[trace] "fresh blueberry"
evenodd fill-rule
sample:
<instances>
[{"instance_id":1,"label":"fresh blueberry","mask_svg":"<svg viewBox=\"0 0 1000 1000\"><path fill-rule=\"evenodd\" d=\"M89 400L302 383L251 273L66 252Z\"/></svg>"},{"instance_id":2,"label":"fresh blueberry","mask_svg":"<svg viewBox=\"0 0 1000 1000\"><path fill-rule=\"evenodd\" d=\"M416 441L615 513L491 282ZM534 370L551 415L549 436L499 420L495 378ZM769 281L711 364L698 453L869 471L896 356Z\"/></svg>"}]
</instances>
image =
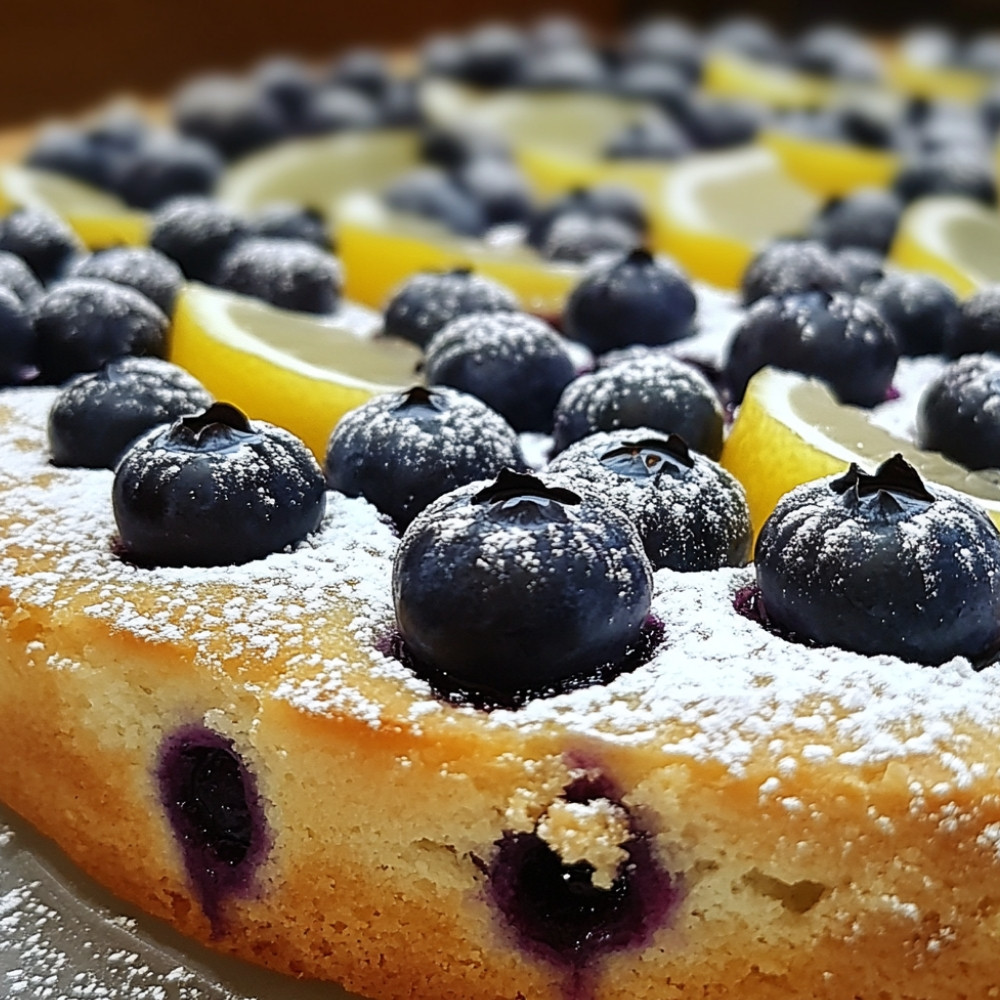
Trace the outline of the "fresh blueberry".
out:
<instances>
[{"instance_id":1,"label":"fresh blueberry","mask_svg":"<svg viewBox=\"0 0 1000 1000\"><path fill-rule=\"evenodd\" d=\"M303 540L318 527L325 509L325 486L322 471L304 444L287 431L261 422L251 423L237 408L218 402L202 412L180 418L171 425L158 427L139 439L120 459L111 491L122 557L142 566L218 566L240 564L278 552Z\"/></svg>"},{"instance_id":2,"label":"fresh blueberry","mask_svg":"<svg viewBox=\"0 0 1000 1000\"><path fill-rule=\"evenodd\" d=\"M394 291L385 308L384 330L387 335L400 337L424 348L436 332L457 317L471 313L508 312L519 310L517 298L509 289L490 278L474 273L469 267L446 271L420 272L409 278Z\"/></svg>"},{"instance_id":3,"label":"fresh blueberry","mask_svg":"<svg viewBox=\"0 0 1000 1000\"><path fill-rule=\"evenodd\" d=\"M619 255L635 248L642 243L642 237L632 227L613 217L585 212L566 212L553 220L540 251L545 258L557 262L583 264L603 255Z\"/></svg>"},{"instance_id":4,"label":"fresh blueberry","mask_svg":"<svg viewBox=\"0 0 1000 1000\"><path fill-rule=\"evenodd\" d=\"M17 386L32 381L38 373L36 337L29 308L10 288L0 285L0 386Z\"/></svg>"},{"instance_id":5,"label":"fresh blueberry","mask_svg":"<svg viewBox=\"0 0 1000 1000\"><path fill-rule=\"evenodd\" d=\"M515 85L521 76L526 49L524 37L519 31L508 25L499 23L488 23L475 28L465 36L459 70L460 76L466 82L485 87L501 87Z\"/></svg>"},{"instance_id":6,"label":"fresh blueberry","mask_svg":"<svg viewBox=\"0 0 1000 1000\"><path fill-rule=\"evenodd\" d=\"M278 104L264 97L255 82L221 74L198 77L185 85L173 99L172 108L177 129L183 134L202 141L213 147L225 160L232 160L272 144L287 134L288 128Z\"/></svg>"},{"instance_id":7,"label":"fresh blueberry","mask_svg":"<svg viewBox=\"0 0 1000 1000\"><path fill-rule=\"evenodd\" d=\"M939 279L919 272L893 272L865 290L866 297L874 303L894 334L903 356L916 356L943 353L945 343L953 341L960 314L959 300L951 288Z\"/></svg>"},{"instance_id":8,"label":"fresh blueberry","mask_svg":"<svg viewBox=\"0 0 1000 1000\"><path fill-rule=\"evenodd\" d=\"M297 132L306 107L316 86L310 69L299 59L286 56L276 56L265 60L255 66L252 75L252 83L263 100L275 107L291 133Z\"/></svg>"},{"instance_id":9,"label":"fresh blueberry","mask_svg":"<svg viewBox=\"0 0 1000 1000\"><path fill-rule=\"evenodd\" d=\"M365 94L349 87L328 85L315 90L306 105L299 126L301 133L312 135L330 134L351 129L366 129L376 127L380 116L377 104Z\"/></svg>"},{"instance_id":10,"label":"fresh blueberry","mask_svg":"<svg viewBox=\"0 0 1000 1000\"><path fill-rule=\"evenodd\" d=\"M625 361L581 376L571 383L561 397L555 412L554 451L558 453L577 441L598 431L614 431L647 428L660 433L678 435L694 449L714 459L721 454L724 418L721 402L707 379L691 365L663 354L638 360Z\"/></svg>"},{"instance_id":11,"label":"fresh blueberry","mask_svg":"<svg viewBox=\"0 0 1000 1000\"><path fill-rule=\"evenodd\" d=\"M737 480L716 463L701 454L691 451L678 435L663 435L645 427L634 430L592 434L570 446L551 462L545 472L567 477L567 484L577 492L589 492L605 497L635 524L654 569L667 568L677 571L700 571L744 565L750 557L752 530L745 492Z\"/></svg>"},{"instance_id":12,"label":"fresh blueberry","mask_svg":"<svg viewBox=\"0 0 1000 1000\"><path fill-rule=\"evenodd\" d=\"M525 175L512 163L496 156L477 156L456 169L453 180L478 203L485 217L487 226L526 223L532 212L532 199L531 190Z\"/></svg>"},{"instance_id":13,"label":"fresh blueberry","mask_svg":"<svg viewBox=\"0 0 1000 1000\"><path fill-rule=\"evenodd\" d=\"M866 40L854 30L838 25L820 24L810 29L795 42L790 53L793 64L797 68L807 73L844 80L869 83L878 81L882 75L882 63L878 54Z\"/></svg>"},{"instance_id":14,"label":"fresh blueberry","mask_svg":"<svg viewBox=\"0 0 1000 1000\"><path fill-rule=\"evenodd\" d=\"M441 76L451 78L461 78L465 53L464 40L457 35L445 33L436 33L425 39L420 48L419 59L422 74L428 76Z\"/></svg>"},{"instance_id":15,"label":"fresh blueberry","mask_svg":"<svg viewBox=\"0 0 1000 1000\"><path fill-rule=\"evenodd\" d=\"M590 34L586 26L578 19L570 15L557 14L553 15L544 15L530 26L528 44L530 51L539 53L560 51L566 49L585 49L591 46Z\"/></svg>"},{"instance_id":16,"label":"fresh blueberry","mask_svg":"<svg viewBox=\"0 0 1000 1000\"><path fill-rule=\"evenodd\" d=\"M50 409L48 421L48 438L51 461L58 466L113 469L122 454L136 438L159 424L170 423L184 415L203 410L211 404L212 398L200 383L181 368L160 359L127 357L109 362L98 371L75 376L64 385Z\"/></svg>"},{"instance_id":17,"label":"fresh blueberry","mask_svg":"<svg viewBox=\"0 0 1000 1000\"><path fill-rule=\"evenodd\" d=\"M333 252L333 240L322 213L317 210L291 202L272 202L257 211L249 222L251 233L255 236L271 239L280 239L309 242L323 251Z\"/></svg>"},{"instance_id":18,"label":"fresh blueberry","mask_svg":"<svg viewBox=\"0 0 1000 1000\"><path fill-rule=\"evenodd\" d=\"M831 199L811 223L808 235L834 251L849 247L858 247L870 249L884 255L889 253L904 206L899 196L890 191L877 188L860 188L842 197Z\"/></svg>"},{"instance_id":19,"label":"fresh blueberry","mask_svg":"<svg viewBox=\"0 0 1000 1000\"><path fill-rule=\"evenodd\" d=\"M223 170L223 161L211 146L199 140L163 133L143 144L141 148L122 165L115 182L115 190L129 205L151 211L173 198L185 195L209 195L213 190Z\"/></svg>"},{"instance_id":20,"label":"fresh blueberry","mask_svg":"<svg viewBox=\"0 0 1000 1000\"><path fill-rule=\"evenodd\" d=\"M429 384L452 386L480 398L505 418L517 432L545 432L551 431L554 408L562 392L575 376L575 366L562 338L544 321L523 312L473 313L458 317L440 329L427 344L423 371Z\"/></svg>"},{"instance_id":21,"label":"fresh blueberry","mask_svg":"<svg viewBox=\"0 0 1000 1000\"><path fill-rule=\"evenodd\" d=\"M475 483L440 497L410 524L400 543L393 565L392 586L399 634L417 670L441 686L506 701L528 692L541 693L568 685L592 682L607 670L622 669L640 643L650 609L653 573L632 522L600 498L580 495L527 475L504 471L493 484Z\"/></svg>"},{"instance_id":22,"label":"fresh blueberry","mask_svg":"<svg viewBox=\"0 0 1000 1000\"><path fill-rule=\"evenodd\" d=\"M990 285L980 289L961 302L958 320L954 327L948 330L944 343L944 351L950 357L955 358L965 354L991 353L1000 355L1000 285Z\"/></svg>"},{"instance_id":23,"label":"fresh blueberry","mask_svg":"<svg viewBox=\"0 0 1000 1000\"><path fill-rule=\"evenodd\" d=\"M583 46L567 45L548 50L529 53L524 62L519 83L523 88L540 91L597 90L607 83L607 71L603 62L595 52Z\"/></svg>"},{"instance_id":24,"label":"fresh blueberry","mask_svg":"<svg viewBox=\"0 0 1000 1000\"><path fill-rule=\"evenodd\" d=\"M706 35L706 45L711 51L716 49L739 54L753 60L765 63L778 64L784 61L785 55L784 45L772 26L758 17L746 15L733 15L721 19L710 28Z\"/></svg>"},{"instance_id":25,"label":"fresh blueberry","mask_svg":"<svg viewBox=\"0 0 1000 1000\"><path fill-rule=\"evenodd\" d=\"M732 337L724 367L725 380L734 401L741 402L750 378L759 370L769 365L815 377L827 383L842 402L870 408L885 400L892 381L899 355L899 347L892 332L875 306L864 298L843 293L807 292L782 296L767 296L754 304L737 327Z\"/></svg>"},{"instance_id":26,"label":"fresh blueberry","mask_svg":"<svg viewBox=\"0 0 1000 1000\"><path fill-rule=\"evenodd\" d=\"M368 48L358 47L343 52L334 63L328 74L329 83L358 91L374 101L380 101L390 86L392 78L386 58L380 51Z\"/></svg>"},{"instance_id":27,"label":"fresh blueberry","mask_svg":"<svg viewBox=\"0 0 1000 1000\"><path fill-rule=\"evenodd\" d=\"M343 278L337 259L308 242L255 237L243 240L226 253L220 261L216 279L218 286L241 294L253 296L280 308L319 314L333 313L339 302Z\"/></svg>"},{"instance_id":28,"label":"fresh blueberry","mask_svg":"<svg viewBox=\"0 0 1000 1000\"><path fill-rule=\"evenodd\" d=\"M414 215L444 225L458 235L478 237L486 231L487 221L485 213L478 201L459 186L452 178L440 171L432 168L417 168L406 173L391 183L384 194L387 204L396 211Z\"/></svg>"},{"instance_id":29,"label":"fresh blueberry","mask_svg":"<svg viewBox=\"0 0 1000 1000\"><path fill-rule=\"evenodd\" d=\"M623 98L656 104L660 109L668 114L677 114L687 97L691 83L682 70L668 63L648 60L627 63L621 70L616 80L616 90Z\"/></svg>"},{"instance_id":30,"label":"fresh blueberry","mask_svg":"<svg viewBox=\"0 0 1000 1000\"><path fill-rule=\"evenodd\" d=\"M994 78L1000 75L1000 35L993 33L982 33L971 38L960 57L961 64L973 71Z\"/></svg>"},{"instance_id":31,"label":"fresh blueberry","mask_svg":"<svg viewBox=\"0 0 1000 1000\"><path fill-rule=\"evenodd\" d=\"M23 303L28 304L43 292L43 286L32 270L22 258L13 253L5 251L0 251L0 286L14 293Z\"/></svg>"},{"instance_id":32,"label":"fresh blueberry","mask_svg":"<svg viewBox=\"0 0 1000 1000\"><path fill-rule=\"evenodd\" d=\"M32 304L33 325L37 340L38 363L43 381L57 384L78 373L95 371L108 362L129 355L163 355L168 324L167 317L150 299L133 288L97 278L70 278L53 285Z\"/></svg>"},{"instance_id":33,"label":"fresh blueberry","mask_svg":"<svg viewBox=\"0 0 1000 1000\"><path fill-rule=\"evenodd\" d=\"M939 452L970 469L1000 468L1000 357L992 354L967 354L948 364L926 387L921 395L916 418L917 441L922 448Z\"/></svg>"},{"instance_id":34,"label":"fresh blueberry","mask_svg":"<svg viewBox=\"0 0 1000 1000\"><path fill-rule=\"evenodd\" d=\"M669 343L690 335L697 307L697 300L688 281L671 265L654 257L645 249L636 249L627 254L593 266L573 289L564 307L563 328L567 336L583 343L596 355L632 344L656 345Z\"/></svg>"},{"instance_id":35,"label":"fresh blueberry","mask_svg":"<svg viewBox=\"0 0 1000 1000\"><path fill-rule=\"evenodd\" d=\"M149 246L174 260L188 279L211 283L215 280L221 259L228 250L248 235L248 224L234 212L207 198L185 197L168 202L153 215Z\"/></svg>"},{"instance_id":36,"label":"fresh blueberry","mask_svg":"<svg viewBox=\"0 0 1000 1000\"><path fill-rule=\"evenodd\" d=\"M716 98L700 93L690 93L677 111L678 121L698 149L715 150L729 148L752 142L767 120L767 113L761 106L749 101Z\"/></svg>"},{"instance_id":37,"label":"fresh blueberry","mask_svg":"<svg viewBox=\"0 0 1000 1000\"><path fill-rule=\"evenodd\" d=\"M422 161L450 172L456 171L470 163L485 158L492 158L510 162L512 158L508 143L490 133L483 132L466 123L461 125L451 124L447 125L431 124L419 129L419 156Z\"/></svg>"},{"instance_id":38,"label":"fresh blueberry","mask_svg":"<svg viewBox=\"0 0 1000 1000\"><path fill-rule=\"evenodd\" d=\"M802 640L870 655L891 654L910 662L936 665L961 655L978 663L992 658L1000 647L1000 535L985 513L967 497L924 481L898 454L870 476L853 465L846 474L804 484L785 496L762 527L755 551L756 575L767 620Z\"/></svg>"},{"instance_id":39,"label":"fresh blueberry","mask_svg":"<svg viewBox=\"0 0 1000 1000\"><path fill-rule=\"evenodd\" d=\"M779 240L764 248L753 258L743 274L741 285L743 304L748 307L766 296L779 296L795 293L813 291L836 292L844 289L848 282L846 273L834 255L822 245L814 241Z\"/></svg>"},{"instance_id":40,"label":"fresh blueberry","mask_svg":"<svg viewBox=\"0 0 1000 1000\"><path fill-rule=\"evenodd\" d=\"M922 153L905 161L893 180L892 189L906 204L922 197L944 195L955 195L969 198L994 207L997 202L997 190L991 162L982 156L960 149L948 148L943 150Z\"/></svg>"},{"instance_id":41,"label":"fresh blueberry","mask_svg":"<svg viewBox=\"0 0 1000 1000\"><path fill-rule=\"evenodd\" d=\"M417 388L376 397L342 417L331 436L326 454L325 473L329 487L350 496L362 496L403 530L418 513L439 496L472 481L496 476L504 467L524 468L524 459L515 433L502 417L476 398L447 387Z\"/></svg>"},{"instance_id":42,"label":"fresh blueberry","mask_svg":"<svg viewBox=\"0 0 1000 1000\"><path fill-rule=\"evenodd\" d=\"M863 294L886 277L886 262L884 256L871 249L851 246L835 251L836 259L844 270L847 279L845 289L851 294Z\"/></svg>"},{"instance_id":43,"label":"fresh blueberry","mask_svg":"<svg viewBox=\"0 0 1000 1000\"><path fill-rule=\"evenodd\" d=\"M380 125L387 128L419 128L425 124L425 115L417 82L412 79L393 79L379 105Z\"/></svg>"},{"instance_id":44,"label":"fresh blueberry","mask_svg":"<svg viewBox=\"0 0 1000 1000\"><path fill-rule=\"evenodd\" d=\"M685 133L669 118L660 113L646 115L627 125L608 140L603 149L603 155L611 160L622 159L673 160L686 155L691 151L691 142Z\"/></svg>"},{"instance_id":45,"label":"fresh blueberry","mask_svg":"<svg viewBox=\"0 0 1000 1000\"><path fill-rule=\"evenodd\" d=\"M586 188L577 188L536 210L529 224L526 239L528 244L540 250L545 246L555 223L564 216L590 215L596 218L609 218L616 221L634 233L634 243L641 243L648 230L648 217L642 202L634 192L622 186L608 183Z\"/></svg>"},{"instance_id":46,"label":"fresh blueberry","mask_svg":"<svg viewBox=\"0 0 1000 1000\"><path fill-rule=\"evenodd\" d=\"M60 276L73 258L83 251L82 243L68 226L57 216L47 211L38 209L18 209L0 219L0 251L6 251L22 258L27 264L41 283L47 284Z\"/></svg>"},{"instance_id":47,"label":"fresh blueberry","mask_svg":"<svg viewBox=\"0 0 1000 1000\"><path fill-rule=\"evenodd\" d=\"M56 173L102 189L108 189L114 174L114 164L103 149L81 128L64 124L53 124L43 129L25 156L24 162L28 167Z\"/></svg>"},{"instance_id":48,"label":"fresh blueberry","mask_svg":"<svg viewBox=\"0 0 1000 1000\"><path fill-rule=\"evenodd\" d=\"M199 725L188 725L166 737L160 750L156 773L159 796L182 857L189 878L216 935L224 933L222 909L225 899L251 893L254 873L264 859L271 843L256 780L230 739Z\"/></svg>"},{"instance_id":49,"label":"fresh blueberry","mask_svg":"<svg viewBox=\"0 0 1000 1000\"><path fill-rule=\"evenodd\" d=\"M642 63L660 63L679 71L690 84L700 80L703 58L703 40L690 24L676 17L664 16L655 16L638 23L626 35L623 46L623 52L627 61Z\"/></svg>"},{"instance_id":50,"label":"fresh blueberry","mask_svg":"<svg viewBox=\"0 0 1000 1000\"><path fill-rule=\"evenodd\" d=\"M184 282L184 277L179 267L168 257L156 250L145 247L114 247L79 258L69 268L68 277L98 278L134 288L155 303L166 316L171 316L178 296Z\"/></svg>"}]
</instances>

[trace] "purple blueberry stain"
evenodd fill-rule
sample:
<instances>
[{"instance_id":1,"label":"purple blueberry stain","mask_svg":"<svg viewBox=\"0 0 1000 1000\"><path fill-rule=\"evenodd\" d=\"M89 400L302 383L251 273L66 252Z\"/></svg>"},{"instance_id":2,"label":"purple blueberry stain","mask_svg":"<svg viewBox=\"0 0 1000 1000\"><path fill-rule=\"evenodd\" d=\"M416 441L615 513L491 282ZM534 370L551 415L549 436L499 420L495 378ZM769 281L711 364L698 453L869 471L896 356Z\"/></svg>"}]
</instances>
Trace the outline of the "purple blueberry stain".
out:
<instances>
[{"instance_id":1,"label":"purple blueberry stain","mask_svg":"<svg viewBox=\"0 0 1000 1000\"><path fill-rule=\"evenodd\" d=\"M228 738L195 723L170 734L162 745L156 775L162 804L182 855L185 869L216 939L225 933L224 906L227 899L245 897L253 892L254 874L268 853L271 840L255 778Z\"/></svg>"}]
</instances>

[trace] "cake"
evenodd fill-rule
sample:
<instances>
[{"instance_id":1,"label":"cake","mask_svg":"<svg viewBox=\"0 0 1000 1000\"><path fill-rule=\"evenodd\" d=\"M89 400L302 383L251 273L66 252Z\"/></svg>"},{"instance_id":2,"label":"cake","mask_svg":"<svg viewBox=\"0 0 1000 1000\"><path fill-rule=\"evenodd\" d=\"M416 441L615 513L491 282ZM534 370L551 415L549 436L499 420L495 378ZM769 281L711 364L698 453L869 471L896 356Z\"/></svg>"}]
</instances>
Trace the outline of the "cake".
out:
<instances>
[{"instance_id":1,"label":"cake","mask_svg":"<svg viewBox=\"0 0 1000 1000\"><path fill-rule=\"evenodd\" d=\"M996 878L1000 869L1000 695L995 671L955 655L935 667L796 641L746 612L756 584L753 566L648 573L650 600L641 643L622 670L491 704L443 688L403 649L392 597L398 533L366 500L328 491L319 527L293 546L236 565L167 567L127 559L112 504L114 472L53 466L46 434L55 388L27 385L0 394L0 799L60 846L75 864L120 897L215 950L297 977L328 981L375 1000L658 1000L670 996L884 1000L955 1000L998 995Z\"/></svg>"}]
</instances>

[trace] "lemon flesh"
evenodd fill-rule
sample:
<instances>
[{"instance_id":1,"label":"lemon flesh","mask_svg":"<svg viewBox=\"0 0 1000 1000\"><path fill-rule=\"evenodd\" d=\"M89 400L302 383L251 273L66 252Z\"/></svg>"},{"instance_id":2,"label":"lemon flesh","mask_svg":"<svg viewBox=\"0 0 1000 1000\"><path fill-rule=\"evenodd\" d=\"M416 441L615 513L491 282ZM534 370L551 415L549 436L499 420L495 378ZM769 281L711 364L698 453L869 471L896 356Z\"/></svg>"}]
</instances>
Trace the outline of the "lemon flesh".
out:
<instances>
[{"instance_id":1,"label":"lemon flesh","mask_svg":"<svg viewBox=\"0 0 1000 1000\"><path fill-rule=\"evenodd\" d=\"M676 258L694 277L724 288L737 288L747 265L760 248L775 239L801 233L822 204L818 195L792 180L774 151L754 145L734 150L693 156L676 165L666 176L663 189L664 250Z\"/></svg>"},{"instance_id":2,"label":"lemon flesh","mask_svg":"<svg viewBox=\"0 0 1000 1000\"><path fill-rule=\"evenodd\" d=\"M149 219L145 213L131 208L115 196L81 182L53 172L11 164L0 166L0 216L20 208L41 209L58 215L72 228L89 249L95 250L118 245L143 245L148 239Z\"/></svg>"},{"instance_id":3,"label":"lemon flesh","mask_svg":"<svg viewBox=\"0 0 1000 1000\"><path fill-rule=\"evenodd\" d=\"M969 199L956 196L941 196L921 199L911 205L902 216L890 254L890 260L900 267L932 273L951 285L960 297L967 296L985 285L1000 282L1000 217L996 210Z\"/></svg>"},{"instance_id":4,"label":"lemon flesh","mask_svg":"<svg viewBox=\"0 0 1000 1000\"><path fill-rule=\"evenodd\" d=\"M960 491L984 508L994 522L1000 526L1000 482L982 473L971 472L935 452L927 452L871 423L866 410L839 403L824 383L798 374L767 368L753 376L723 449L720 463L741 481L747 493L753 527L757 533L784 493L805 482L843 471L853 461L871 472L884 460L899 452L925 479Z\"/></svg>"},{"instance_id":5,"label":"lemon flesh","mask_svg":"<svg viewBox=\"0 0 1000 1000\"><path fill-rule=\"evenodd\" d=\"M421 357L420 349L400 339L378 336L382 321L377 314L349 303L332 316L320 318L280 309L251 298L192 283L180 295L171 332L169 358L191 372L217 399L235 404L249 416L282 426L301 437L319 459L324 458L328 437L342 415L377 394L405 388L421 381L416 369Z\"/></svg>"}]
</instances>

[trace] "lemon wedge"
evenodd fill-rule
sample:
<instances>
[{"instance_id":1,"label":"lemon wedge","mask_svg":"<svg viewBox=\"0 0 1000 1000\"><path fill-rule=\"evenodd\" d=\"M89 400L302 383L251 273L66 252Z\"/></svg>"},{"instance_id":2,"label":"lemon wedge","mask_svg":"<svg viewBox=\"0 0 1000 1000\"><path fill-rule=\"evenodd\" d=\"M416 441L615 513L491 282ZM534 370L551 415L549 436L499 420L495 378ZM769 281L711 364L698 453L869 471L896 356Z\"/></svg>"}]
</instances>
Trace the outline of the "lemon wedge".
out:
<instances>
[{"instance_id":1,"label":"lemon wedge","mask_svg":"<svg viewBox=\"0 0 1000 1000\"><path fill-rule=\"evenodd\" d=\"M887 61L889 82L899 91L918 97L966 102L974 102L981 98L989 85L989 77L984 74L958 68L922 65L905 58L901 53L894 53Z\"/></svg>"},{"instance_id":2,"label":"lemon wedge","mask_svg":"<svg viewBox=\"0 0 1000 1000\"><path fill-rule=\"evenodd\" d=\"M897 452L910 462L924 479L959 490L985 509L993 521L1000 526L1000 482L982 473L972 473L935 452L924 451L872 423L866 410L839 403L824 383L801 375L766 367L752 378L722 451L721 462L746 488L754 531L758 531L783 494L804 482L843 471L853 461L870 471Z\"/></svg>"},{"instance_id":3,"label":"lemon wedge","mask_svg":"<svg viewBox=\"0 0 1000 1000\"><path fill-rule=\"evenodd\" d=\"M342 415L378 393L404 388L421 381L416 370L422 354L415 346L399 339L378 336L382 319L372 311L347 303L334 315L324 318L278 309L254 299L193 283L186 286L178 301L170 338L169 358L194 374L217 399L233 403L253 418L263 419L284 427L301 437L321 461L324 456L329 435Z\"/></svg>"},{"instance_id":4,"label":"lemon wedge","mask_svg":"<svg viewBox=\"0 0 1000 1000\"><path fill-rule=\"evenodd\" d=\"M43 209L58 215L73 229L88 248L97 249L124 244L139 245L146 243L149 226L148 215L131 207L115 196L83 183L56 173L12 164L0 165L0 215L21 208Z\"/></svg>"},{"instance_id":5,"label":"lemon wedge","mask_svg":"<svg viewBox=\"0 0 1000 1000\"><path fill-rule=\"evenodd\" d=\"M343 199L336 207L338 251L345 273L345 289L350 298L369 306L381 308L395 288L407 277L420 270L440 270L467 266L508 286L519 298L524 309L545 316L559 316L567 296L584 273L585 265L555 263L544 259L518 238L507 244L460 237L438 224L392 211L376 195L359 191Z\"/></svg>"},{"instance_id":6,"label":"lemon wedge","mask_svg":"<svg viewBox=\"0 0 1000 1000\"><path fill-rule=\"evenodd\" d=\"M836 87L828 80L783 67L770 65L730 52L718 50L709 54L704 65L703 87L706 91L717 96L757 101L778 109L812 108L827 103Z\"/></svg>"},{"instance_id":7,"label":"lemon wedge","mask_svg":"<svg viewBox=\"0 0 1000 1000\"><path fill-rule=\"evenodd\" d=\"M752 145L734 150L693 156L674 166L665 176L662 194L663 250L677 259L693 277L724 288L736 288L748 263L760 247L779 237L800 233L820 207L821 198L791 178L776 153L762 146Z\"/></svg>"},{"instance_id":8,"label":"lemon wedge","mask_svg":"<svg viewBox=\"0 0 1000 1000\"><path fill-rule=\"evenodd\" d=\"M956 196L938 196L917 200L903 213L890 254L890 260L900 267L929 272L949 283L960 296L967 296L984 285L1000 282L1000 215L996 210L969 199Z\"/></svg>"}]
</instances>

